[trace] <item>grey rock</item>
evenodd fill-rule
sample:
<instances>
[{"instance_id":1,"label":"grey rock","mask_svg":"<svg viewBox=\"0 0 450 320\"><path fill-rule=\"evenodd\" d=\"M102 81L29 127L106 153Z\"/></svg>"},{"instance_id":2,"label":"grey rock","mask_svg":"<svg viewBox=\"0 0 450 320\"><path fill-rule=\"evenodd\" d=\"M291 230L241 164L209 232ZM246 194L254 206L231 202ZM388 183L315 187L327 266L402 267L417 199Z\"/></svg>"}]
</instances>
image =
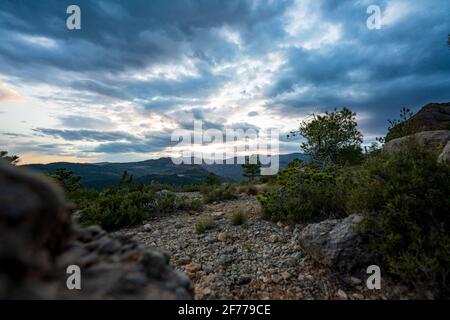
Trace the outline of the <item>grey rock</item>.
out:
<instances>
[{"instance_id":1,"label":"grey rock","mask_svg":"<svg viewBox=\"0 0 450 320\"><path fill-rule=\"evenodd\" d=\"M446 162L444 161L450 162L450 141L449 141L444 148L438 157L438 162Z\"/></svg>"},{"instance_id":2,"label":"grey rock","mask_svg":"<svg viewBox=\"0 0 450 320\"><path fill-rule=\"evenodd\" d=\"M348 296L347 295L343 290L339 289L336 294L338 299L343 300L348 300Z\"/></svg>"},{"instance_id":3,"label":"grey rock","mask_svg":"<svg viewBox=\"0 0 450 320\"><path fill-rule=\"evenodd\" d=\"M443 150L450 140L450 130L437 130L433 131L424 131L420 132L407 136L391 140L385 143L383 147L383 150L389 153L400 149L406 145L410 141L414 141L420 145L428 148L438 150L438 151Z\"/></svg>"},{"instance_id":4,"label":"grey rock","mask_svg":"<svg viewBox=\"0 0 450 320\"><path fill-rule=\"evenodd\" d=\"M220 255L219 262L220 264L226 266L230 265L233 261L233 257L229 255L222 255L221 257Z\"/></svg>"},{"instance_id":5,"label":"grey rock","mask_svg":"<svg viewBox=\"0 0 450 320\"><path fill-rule=\"evenodd\" d=\"M339 270L348 272L359 266L367 263L371 258L371 251L365 247L360 236L355 229L362 220L361 216L355 214L343 219L326 220L315 224L311 224L304 228L300 233L299 241L303 249L315 260L323 264Z\"/></svg>"},{"instance_id":6,"label":"grey rock","mask_svg":"<svg viewBox=\"0 0 450 320\"><path fill-rule=\"evenodd\" d=\"M281 276L277 274L273 274L272 276L271 274L271 281L276 284L278 284L283 280Z\"/></svg>"}]
</instances>

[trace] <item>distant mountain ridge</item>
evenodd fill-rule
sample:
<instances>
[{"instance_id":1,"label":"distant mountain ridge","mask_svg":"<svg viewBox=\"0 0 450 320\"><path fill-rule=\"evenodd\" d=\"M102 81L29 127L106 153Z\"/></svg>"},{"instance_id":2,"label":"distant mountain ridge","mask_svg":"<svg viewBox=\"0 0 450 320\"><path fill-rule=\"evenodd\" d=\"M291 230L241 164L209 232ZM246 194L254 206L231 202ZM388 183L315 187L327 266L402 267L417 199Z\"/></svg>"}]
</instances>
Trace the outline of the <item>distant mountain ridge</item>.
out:
<instances>
[{"instance_id":1,"label":"distant mountain ridge","mask_svg":"<svg viewBox=\"0 0 450 320\"><path fill-rule=\"evenodd\" d=\"M57 168L65 168L74 172L74 174L81 177L81 183L83 187L99 189L117 186L124 170L132 175L135 182L141 182L145 184L156 183L164 183L172 185L182 185L194 183L203 183L208 173L214 173L225 181L238 181L242 179L242 168L240 164L236 164L236 157L233 164L214 164L210 165L206 164L185 164L177 165L172 162L171 158L165 157L161 158L136 162L120 163L111 162L91 163L81 163L59 162L44 164L31 164L21 166L42 172L54 173ZM304 158L305 156L300 153L294 153L279 156L279 163L280 169L285 167L289 162L296 158Z\"/></svg>"}]
</instances>

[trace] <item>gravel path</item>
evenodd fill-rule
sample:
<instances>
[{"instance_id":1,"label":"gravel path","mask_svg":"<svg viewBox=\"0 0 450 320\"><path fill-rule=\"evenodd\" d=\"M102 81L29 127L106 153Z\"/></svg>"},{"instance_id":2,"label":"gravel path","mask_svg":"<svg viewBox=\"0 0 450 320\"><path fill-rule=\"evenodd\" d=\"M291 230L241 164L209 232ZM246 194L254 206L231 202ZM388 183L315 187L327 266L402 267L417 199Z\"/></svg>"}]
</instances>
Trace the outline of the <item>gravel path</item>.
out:
<instances>
[{"instance_id":1,"label":"gravel path","mask_svg":"<svg viewBox=\"0 0 450 320\"><path fill-rule=\"evenodd\" d=\"M303 253L295 238L299 227L273 223L261 219L259 205L255 196L243 196L237 200L214 203L205 206L201 213L181 212L147 221L145 226L125 230L125 233L146 246L161 248L171 254L171 264L177 269L186 272L193 282L197 299L360 299L367 298L367 292L357 278L345 283L340 281L327 270L316 264ZM244 226L231 226L226 215L233 207L245 205L250 211L249 221ZM195 233L195 225L198 220L207 217L214 218L216 227L201 234ZM194 193L189 196L200 196Z\"/></svg>"}]
</instances>

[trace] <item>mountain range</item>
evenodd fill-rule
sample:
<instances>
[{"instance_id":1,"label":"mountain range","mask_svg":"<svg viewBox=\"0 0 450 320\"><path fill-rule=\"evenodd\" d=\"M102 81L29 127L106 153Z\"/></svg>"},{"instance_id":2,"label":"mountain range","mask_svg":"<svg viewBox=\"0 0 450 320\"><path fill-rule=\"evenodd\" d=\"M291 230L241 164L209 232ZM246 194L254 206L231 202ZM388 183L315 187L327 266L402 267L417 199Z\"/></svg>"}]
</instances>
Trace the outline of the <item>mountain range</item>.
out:
<instances>
[{"instance_id":1,"label":"mountain range","mask_svg":"<svg viewBox=\"0 0 450 320\"><path fill-rule=\"evenodd\" d=\"M82 186L86 188L102 189L117 186L125 169L133 177L133 181L146 184L155 183L161 183L179 186L188 184L203 183L208 174L212 173L216 175L224 181L239 181L243 178L241 165L237 164L237 158L234 158L233 164L207 164L203 162L202 164L185 164L177 165L173 163L171 158L163 157L164 158L154 159L136 162L116 163L111 162L91 163L81 163L59 162L44 164L30 164L22 166L38 171L49 173L54 173L57 168L65 168L72 171L76 175L80 177ZM286 167L289 162L297 158L305 158L304 154L298 153L279 155L279 165L280 169Z\"/></svg>"}]
</instances>

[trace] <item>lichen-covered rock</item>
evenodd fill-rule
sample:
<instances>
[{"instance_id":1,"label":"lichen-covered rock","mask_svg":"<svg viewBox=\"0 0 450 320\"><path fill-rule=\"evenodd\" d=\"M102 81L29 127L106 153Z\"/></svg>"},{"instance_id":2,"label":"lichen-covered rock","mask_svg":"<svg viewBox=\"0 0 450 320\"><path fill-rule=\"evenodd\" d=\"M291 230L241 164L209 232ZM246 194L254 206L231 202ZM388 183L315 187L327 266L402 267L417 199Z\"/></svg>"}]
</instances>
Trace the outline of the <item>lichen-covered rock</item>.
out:
<instances>
[{"instance_id":1,"label":"lichen-covered rock","mask_svg":"<svg viewBox=\"0 0 450 320\"><path fill-rule=\"evenodd\" d=\"M84 228L77 225L72 219L70 210L66 206L62 192L59 188L42 176L4 163L0 163L0 202L2 206L0 213L0 299L189 299L193 297L192 286L186 275L173 269L169 264L169 256L164 252L154 249L144 248L120 232L109 234L95 226ZM81 290L69 290L65 284L69 275L66 272L68 265L78 265L81 271Z\"/></svg>"},{"instance_id":2,"label":"lichen-covered rock","mask_svg":"<svg viewBox=\"0 0 450 320\"><path fill-rule=\"evenodd\" d=\"M366 264L371 259L371 253L364 245L361 237L357 231L357 226L363 220L360 215L353 214L346 218L327 220L314 224L310 224L301 230L298 237L300 245L312 258L320 263L341 271L350 272L356 268Z\"/></svg>"}]
</instances>

